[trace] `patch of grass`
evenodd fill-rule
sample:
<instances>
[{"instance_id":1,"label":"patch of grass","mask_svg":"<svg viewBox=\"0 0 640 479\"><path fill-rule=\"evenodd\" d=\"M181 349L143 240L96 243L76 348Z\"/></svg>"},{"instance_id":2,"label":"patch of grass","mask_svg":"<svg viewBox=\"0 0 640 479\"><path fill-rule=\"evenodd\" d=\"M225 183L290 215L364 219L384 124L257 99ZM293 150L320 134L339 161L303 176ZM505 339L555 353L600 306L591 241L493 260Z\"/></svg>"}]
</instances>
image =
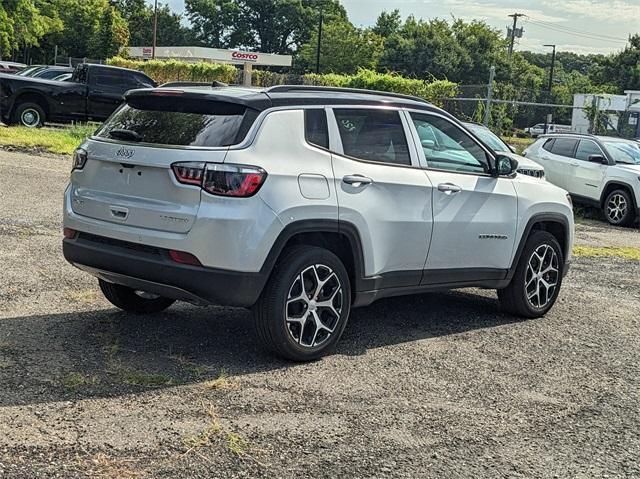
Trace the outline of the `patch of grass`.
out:
<instances>
[{"instance_id":1,"label":"patch of grass","mask_svg":"<svg viewBox=\"0 0 640 479\"><path fill-rule=\"evenodd\" d=\"M86 289L88 290L72 291L67 292L67 298L74 302L79 303L89 304L93 303L97 301L99 297L99 291L92 289Z\"/></svg>"},{"instance_id":2,"label":"patch of grass","mask_svg":"<svg viewBox=\"0 0 640 479\"><path fill-rule=\"evenodd\" d=\"M223 368L216 379L211 380L204 382L204 388L212 390L224 390L236 388L238 384L234 382L229 379L226 372Z\"/></svg>"},{"instance_id":3,"label":"patch of grass","mask_svg":"<svg viewBox=\"0 0 640 479\"><path fill-rule=\"evenodd\" d=\"M506 137L502 137L503 141L512 146L515 147L517 154L521 155L524 149L525 149L535 141L535 139L531 138Z\"/></svg>"},{"instance_id":4,"label":"patch of grass","mask_svg":"<svg viewBox=\"0 0 640 479\"><path fill-rule=\"evenodd\" d=\"M197 363L180 354L170 354L169 357L174 360L178 362L182 367L193 374L197 376L201 376L213 369L213 367L208 365L204 364Z\"/></svg>"},{"instance_id":5,"label":"patch of grass","mask_svg":"<svg viewBox=\"0 0 640 479\"><path fill-rule=\"evenodd\" d=\"M601 247L579 246L573 246L573 255L577 257L612 257L630 260L640 261L640 248L630 247Z\"/></svg>"},{"instance_id":6,"label":"patch of grass","mask_svg":"<svg viewBox=\"0 0 640 479\"><path fill-rule=\"evenodd\" d=\"M118 376L125 384L139 386L144 386L148 387L168 385L172 383L172 379L167 375L159 373L153 373L127 368L122 368L118 370Z\"/></svg>"},{"instance_id":7,"label":"patch of grass","mask_svg":"<svg viewBox=\"0 0 640 479\"><path fill-rule=\"evenodd\" d=\"M233 453L240 456L246 454L247 444L246 440L239 435L232 432L228 432L226 436L227 444L228 449Z\"/></svg>"},{"instance_id":8,"label":"patch of grass","mask_svg":"<svg viewBox=\"0 0 640 479\"><path fill-rule=\"evenodd\" d=\"M63 128L29 128L20 126L0 127L0 145L10 147L18 148L33 149L57 154L70 155L82 141L96 130L96 124L76 124Z\"/></svg>"},{"instance_id":9,"label":"patch of grass","mask_svg":"<svg viewBox=\"0 0 640 479\"><path fill-rule=\"evenodd\" d=\"M96 384L97 380L96 376L88 376L78 372L74 372L67 375L62 378L61 382L64 387L69 390L75 391L83 387L92 385Z\"/></svg>"}]
</instances>

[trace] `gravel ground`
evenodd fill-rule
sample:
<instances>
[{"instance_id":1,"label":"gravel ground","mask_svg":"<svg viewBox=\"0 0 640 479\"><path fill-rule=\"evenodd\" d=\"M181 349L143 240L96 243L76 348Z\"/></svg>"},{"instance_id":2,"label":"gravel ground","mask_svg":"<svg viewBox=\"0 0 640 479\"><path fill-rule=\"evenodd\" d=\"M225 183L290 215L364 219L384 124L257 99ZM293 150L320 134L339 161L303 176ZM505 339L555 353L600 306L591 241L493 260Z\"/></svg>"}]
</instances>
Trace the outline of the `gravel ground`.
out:
<instances>
[{"instance_id":1,"label":"gravel ground","mask_svg":"<svg viewBox=\"0 0 640 479\"><path fill-rule=\"evenodd\" d=\"M93 279L65 263L61 253L61 198L71 162L67 159L38 157L0 151L0 477L297 477L453 477L640 477L640 332L640 263L613 258L576 258L557 305L545 318L526 322L499 312L495 292L472 290L382 300L367 308L356 310L335 355L312 364L288 364L263 353L253 337L249 312L239 309L178 305L155 317L136 318L117 311L102 298ZM578 245L640 247L639 230L617 229L595 221L582 221L577 228Z\"/></svg>"}]
</instances>

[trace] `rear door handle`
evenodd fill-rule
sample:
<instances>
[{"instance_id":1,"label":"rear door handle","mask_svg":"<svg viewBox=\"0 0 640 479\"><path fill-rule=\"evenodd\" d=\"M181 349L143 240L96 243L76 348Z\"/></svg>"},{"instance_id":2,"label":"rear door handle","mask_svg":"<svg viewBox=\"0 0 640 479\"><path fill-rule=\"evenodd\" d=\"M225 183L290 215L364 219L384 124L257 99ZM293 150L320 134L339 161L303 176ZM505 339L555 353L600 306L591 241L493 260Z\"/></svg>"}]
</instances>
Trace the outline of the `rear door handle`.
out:
<instances>
[{"instance_id":1,"label":"rear door handle","mask_svg":"<svg viewBox=\"0 0 640 479\"><path fill-rule=\"evenodd\" d=\"M573 162L572 161L571 166L575 167L579 166L579 163L577 162Z\"/></svg>"},{"instance_id":2,"label":"rear door handle","mask_svg":"<svg viewBox=\"0 0 640 479\"><path fill-rule=\"evenodd\" d=\"M451 183L442 183L437 185L437 187L439 191L443 192L447 195L450 195L455 194L461 191L463 189L459 186Z\"/></svg>"},{"instance_id":3,"label":"rear door handle","mask_svg":"<svg viewBox=\"0 0 640 479\"><path fill-rule=\"evenodd\" d=\"M355 187L360 187L366 185L373 184L373 179L357 174L352 175L347 175L343 177L342 181L345 183Z\"/></svg>"}]
</instances>

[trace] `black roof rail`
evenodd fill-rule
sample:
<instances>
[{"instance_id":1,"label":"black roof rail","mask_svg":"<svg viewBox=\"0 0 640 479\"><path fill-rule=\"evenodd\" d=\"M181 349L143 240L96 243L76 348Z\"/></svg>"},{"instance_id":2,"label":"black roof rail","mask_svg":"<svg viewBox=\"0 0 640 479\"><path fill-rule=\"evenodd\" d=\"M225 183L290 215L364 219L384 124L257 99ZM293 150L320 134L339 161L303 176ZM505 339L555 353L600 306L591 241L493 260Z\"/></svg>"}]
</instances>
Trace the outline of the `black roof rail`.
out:
<instances>
[{"instance_id":1,"label":"black roof rail","mask_svg":"<svg viewBox=\"0 0 640 479\"><path fill-rule=\"evenodd\" d=\"M366 94L391 97L425 103L430 105L432 104L425 99L415 96L383 91L360 89L354 88L325 86L303 85L278 85L266 89L264 93L284 93L307 92L325 92L348 93Z\"/></svg>"},{"instance_id":2,"label":"black roof rail","mask_svg":"<svg viewBox=\"0 0 640 479\"><path fill-rule=\"evenodd\" d=\"M571 132L549 132L539 135L540 136L552 136L550 135L560 136L564 135L571 136L580 136L592 138L597 138L597 135L587 133Z\"/></svg>"},{"instance_id":3,"label":"black roof rail","mask_svg":"<svg viewBox=\"0 0 640 479\"><path fill-rule=\"evenodd\" d=\"M228 84L214 80L213 82L202 82L180 81L174 81L165 83L158 86L163 88L166 87L194 87L205 86L217 88L218 87L225 87L229 86Z\"/></svg>"}]
</instances>

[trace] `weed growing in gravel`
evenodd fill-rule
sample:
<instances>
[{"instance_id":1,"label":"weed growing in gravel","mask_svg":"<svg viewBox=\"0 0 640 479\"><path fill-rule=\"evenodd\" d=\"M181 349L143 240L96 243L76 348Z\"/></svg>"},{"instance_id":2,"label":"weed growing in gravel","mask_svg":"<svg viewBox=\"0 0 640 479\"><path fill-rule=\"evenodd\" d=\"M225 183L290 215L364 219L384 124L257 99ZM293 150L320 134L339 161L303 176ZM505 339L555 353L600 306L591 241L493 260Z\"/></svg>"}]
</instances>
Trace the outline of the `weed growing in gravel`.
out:
<instances>
[{"instance_id":1,"label":"weed growing in gravel","mask_svg":"<svg viewBox=\"0 0 640 479\"><path fill-rule=\"evenodd\" d=\"M247 445L246 440L237 434L232 432L228 432L226 437L228 449L233 453L240 456L246 454L246 447Z\"/></svg>"},{"instance_id":2,"label":"weed growing in gravel","mask_svg":"<svg viewBox=\"0 0 640 479\"><path fill-rule=\"evenodd\" d=\"M97 377L93 376L88 376L78 372L72 372L62 378L61 383L66 389L74 391L79 389L85 386L95 385L98 381Z\"/></svg>"},{"instance_id":3,"label":"weed growing in gravel","mask_svg":"<svg viewBox=\"0 0 640 479\"><path fill-rule=\"evenodd\" d=\"M201 364L194 362L190 360L182 354L172 354L168 356L174 360L181 364L182 367L191 373L197 376L201 376L210 371L213 370L213 367L205 364Z\"/></svg>"},{"instance_id":4,"label":"weed growing in gravel","mask_svg":"<svg viewBox=\"0 0 640 479\"><path fill-rule=\"evenodd\" d=\"M212 380L206 381L204 384L204 388L212 390L224 390L236 388L238 384L234 382L229 379L227 373L224 369L221 369L219 374L217 378Z\"/></svg>"},{"instance_id":5,"label":"weed growing in gravel","mask_svg":"<svg viewBox=\"0 0 640 479\"><path fill-rule=\"evenodd\" d=\"M573 253L576 257L612 257L630 260L640 261L640 248L630 247L601 247L579 246L574 246Z\"/></svg>"},{"instance_id":6,"label":"weed growing in gravel","mask_svg":"<svg viewBox=\"0 0 640 479\"><path fill-rule=\"evenodd\" d=\"M113 373L124 383L130 385L150 387L168 385L172 383L172 379L167 375L159 373L150 373L120 366L114 370L108 371Z\"/></svg>"}]
</instances>

